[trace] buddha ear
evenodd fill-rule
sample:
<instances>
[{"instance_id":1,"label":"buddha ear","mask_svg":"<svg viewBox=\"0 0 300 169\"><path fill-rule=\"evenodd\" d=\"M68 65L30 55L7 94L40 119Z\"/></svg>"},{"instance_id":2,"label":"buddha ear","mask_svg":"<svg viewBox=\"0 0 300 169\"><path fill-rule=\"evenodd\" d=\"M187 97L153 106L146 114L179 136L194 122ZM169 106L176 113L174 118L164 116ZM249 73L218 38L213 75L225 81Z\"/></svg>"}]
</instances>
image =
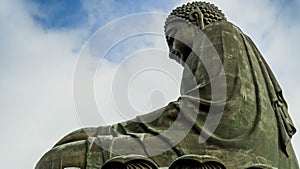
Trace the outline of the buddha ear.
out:
<instances>
[{"instance_id":1,"label":"buddha ear","mask_svg":"<svg viewBox=\"0 0 300 169\"><path fill-rule=\"evenodd\" d=\"M192 21L195 21L200 28L201 29L205 28L204 27L204 24L203 15L201 11L197 6L196 8L191 11L189 15L189 19Z\"/></svg>"}]
</instances>

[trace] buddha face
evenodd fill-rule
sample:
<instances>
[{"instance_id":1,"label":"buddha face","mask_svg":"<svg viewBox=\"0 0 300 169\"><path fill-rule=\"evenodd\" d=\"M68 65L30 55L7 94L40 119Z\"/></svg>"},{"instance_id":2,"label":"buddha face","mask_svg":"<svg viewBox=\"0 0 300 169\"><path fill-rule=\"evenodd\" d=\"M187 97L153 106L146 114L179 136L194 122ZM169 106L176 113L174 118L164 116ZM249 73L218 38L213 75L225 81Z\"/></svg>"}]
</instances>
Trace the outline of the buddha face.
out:
<instances>
[{"instance_id":1,"label":"buddha face","mask_svg":"<svg viewBox=\"0 0 300 169\"><path fill-rule=\"evenodd\" d=\"M197 27L192 24L189 24L185 22L178 22L174 21L169 23L167 28L166 29L166 34L170 43L169 44L170 54L170 58L174 59L183 65L192 50L194 40L196 35L197 30L196 32Z\"/></svg>"}]
</instances>

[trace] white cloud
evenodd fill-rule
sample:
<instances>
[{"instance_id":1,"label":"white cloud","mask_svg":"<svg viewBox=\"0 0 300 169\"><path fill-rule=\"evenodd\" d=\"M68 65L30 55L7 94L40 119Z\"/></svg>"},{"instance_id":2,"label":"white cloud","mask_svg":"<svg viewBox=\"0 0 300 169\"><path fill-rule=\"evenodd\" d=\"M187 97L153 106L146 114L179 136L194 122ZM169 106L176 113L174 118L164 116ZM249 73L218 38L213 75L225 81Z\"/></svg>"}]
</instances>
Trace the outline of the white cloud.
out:
<instances>
[{"instance_id":1,"label":"white cloud","mask_svg":"<svg viewBox=\"0 0 300 169\"><path fill-rule=\"evenodd\" d=\"M182 70L178 64L168 58L168 50L165 43L162 26L166 16L162 14L154 14L142 14L129 16L116 21L107 26L105 26L96 32L86 45L86 49L81 52L79 63L89 63L86 65L92 65L87 61L91 58L95 58L92 62L100 64L94 65L91 71L94 72L98 71L96 75L96 80L95 87L97 104L101 114L105 116L105 120L110 123L118 121L125 118L131 118L138 114L128 105L133 104L133 107L139 107L142 109L139 105L143 105L147 106L149 99L149 95L154 90L160 90L164 91L169 90L169 92L165 93L166 102L176 99L179 93L179 84ZM94 109L92 107L89 114L90 118L81 119L89 122L83 122L85 126L92 123L92 126L99 125L99 121L94 120L97 113L92 113ZM138 98L134 93L127 93L129 87L130 77L134 86L134 91L145 91L149 93L135 92L140 94ZM87 91L80 91L78 98L85 100L95 98L86 96ZM174 85L172 77L166 81L168 73L172 72L178 85ZM85 79L78 82L89 81L88 75L83 74L80 78ZM134 99L131 104L128 99L133 95L135 95ZM141 73L137 76L140 80L133 77L139 72ZM80 116L85 113L78 112ZM119 99L123 99L120 102L116 103ZM117 93L117 97L111 95ZM160 84L164 81L167 83ZM90 79L94 80L92 76ZM159 83L161 87L157 86ZM77 105L80 106L87 107L82 105ZM148 110L148 112L154 109ZM123 118L120 113L124 116ZM103 126L104 124L100 122Z\"/></svg>"},{"instance_id":2,"label":"white cloud","mask_svg":"<svg viewBox=\"0 0 300 169\"><path fill-rule=\"evenodd\" d=\"M132 118L137 115L144 114L166 105L170 100L174 100L178 97L179 93L181 74L182 70L177 63L171 62L167 57L167 52L162 50L154 49L147 49L145 50L141 50L130 57L121 64L108 67L106 66L110 64L103 64L99 69L96 81L96 99L101 113L107 118L109 122L113 122L120 121L122 116L119 115L122 114L123 118ZM116 116L121 117L116 120Z\"/></svg>"},{"instance_id":3,"label":"white cloud","mask_svg":"<svg viewBox=\"0 0 300 169\"><path fill-rule=\"evenodd\" d=\"M76 57L73 51L78 45L80 41L80 32L76 30L70 31L46 31L40 28L32 19L22 2L16 1L2 1L0 8L0 31L1 35L0 44L0 60L1 64L0 89L1 94L0 98L1 126L4 132L0 146L2 150L0 156L3 168L32 168L36 162L46 150L52 146L57 140L68 132L79 127L77 123L72 101L72 76Z\"/></svg>"}]
</instances>

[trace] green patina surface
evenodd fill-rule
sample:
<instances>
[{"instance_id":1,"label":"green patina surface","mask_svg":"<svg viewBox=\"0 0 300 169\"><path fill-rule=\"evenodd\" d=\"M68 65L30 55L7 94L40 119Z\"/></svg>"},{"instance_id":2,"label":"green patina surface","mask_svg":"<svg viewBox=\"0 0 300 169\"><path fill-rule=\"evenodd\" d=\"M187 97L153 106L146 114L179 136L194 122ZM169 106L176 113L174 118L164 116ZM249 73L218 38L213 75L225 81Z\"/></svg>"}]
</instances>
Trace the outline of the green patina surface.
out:
<instances>
[{"instance_id":1,"label":"green patina surface","mask_svg":"<svg viewBox=\"0 0 300 169\"><path fill-rule=\"evenodd\" d=\"M137 117L133 120L106 127L87 128L75 131L62 139L48 152L42 157L35 169L74 167L94 169L95 168L112 168L108 165L118 162L133 166L143 164L144 168L153 168L157 167L164 168L192 168L196 166L201 169L205 167L234 169L259 168L299 169L299 167L290 140L296 130L287 111L287 106L280 87L270 69L257 48L249 37L244 34L238 27L221 17L214 20L206 20L202 18L206 16L200 3L199 12L204 12L196 16L194 24L200 29L199 25L203 25L202 31L210 41L209 46L203 38L190 38L192 51L187 49L175 40L180 40L178 32L182 31L180 36L190 37L183 32L190 32L189 28L178 28L173 34L170 28L179 26L171 18L167 22L166 32L173 35L167 34L169 47L176 54L181 53L180 58L185 64L181 86L181 96L177 101L171 102L167 106L143 116ZM167 136L175 136L189 124L192 124L191 128L182 139L171 148L158 154L146 158L146 156L167 147L172 140ZM220 120L210 120L210 125L205 125L208 115L209 107L215 107L215 114L223 113ZM226 90L225 99L218 95L213 100L212 85L217 84L218 89ZM216 50L218 58L222 64L216 64L212 55L211 48ZM175 123L177 128L166 135L162 134L168 130ZM155 145L147 142L147 138L156 138ZM199 144L199 137L205 139L207 135L211 136L203 143ZM213 71L212 75L207 72L207 67L211 67ZM225 78L225 83L218 83L221 77ZM172 14L184 18L178 11ZM211 132L209 126L218 126ZM98 144L108 146L109 150L103 148ZM196 84L190 83L194 77ZM149 123L146 119L155 119ZM191 10L195 4L190 5ZM225 108L218 111L221 106ZM129 138L135 138L132 142ZM118 154L124 154L121 158Z\"/></svg>"}]
</instances>

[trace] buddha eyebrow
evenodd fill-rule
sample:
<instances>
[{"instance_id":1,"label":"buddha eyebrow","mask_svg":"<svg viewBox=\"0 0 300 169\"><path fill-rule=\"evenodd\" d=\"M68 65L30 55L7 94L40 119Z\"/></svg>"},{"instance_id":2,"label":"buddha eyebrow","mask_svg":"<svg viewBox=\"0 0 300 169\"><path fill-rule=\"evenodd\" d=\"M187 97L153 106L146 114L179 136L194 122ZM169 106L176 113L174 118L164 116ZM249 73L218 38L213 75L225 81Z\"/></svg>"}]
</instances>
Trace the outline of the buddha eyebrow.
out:
<instances>
[{"instance_id":1,"label":"buddha eyebrow","mask_svg":"<svg viewBox=\"0 0 300 169\"><path fill-rule=\"evenodd\" d=\"M166 31L166 35L168 36L172 36L172 38L177 31L177 28L175 27L172 28ZM172 33L174 34L171 34Z\"/></svg>"}]
</instances>

